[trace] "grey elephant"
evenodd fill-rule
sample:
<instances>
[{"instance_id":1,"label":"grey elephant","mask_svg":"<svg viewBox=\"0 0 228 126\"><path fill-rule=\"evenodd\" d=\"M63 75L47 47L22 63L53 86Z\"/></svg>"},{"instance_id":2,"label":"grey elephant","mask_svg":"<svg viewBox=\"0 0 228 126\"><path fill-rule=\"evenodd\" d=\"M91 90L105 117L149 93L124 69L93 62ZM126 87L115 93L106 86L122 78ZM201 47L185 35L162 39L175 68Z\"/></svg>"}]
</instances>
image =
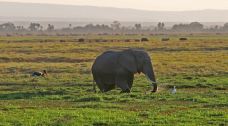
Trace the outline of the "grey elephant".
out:
<instances>
[{"instance_id":1,"label":"grey elephant","mask_svg":"<svg viewBox=\"0 0 228 126\"><path fill-rule=\"evenodd\" d=\"M92 66L92 70L93 78L96 83L97 84L95 85L94 83L94 90L96 90L95 88L97 85L101 92L107 92L115 88L116 86L120 88L122 93L129 93L132 87L134 76L134 74L139 73L144 73L152 83L153 87L152 93L157 91L157 86L154 72L150 57L145 51L138 50L134 49L126 49L128 50L118 51L107 51L97 57L93 65Z\"/></svg>"}]
</instances>

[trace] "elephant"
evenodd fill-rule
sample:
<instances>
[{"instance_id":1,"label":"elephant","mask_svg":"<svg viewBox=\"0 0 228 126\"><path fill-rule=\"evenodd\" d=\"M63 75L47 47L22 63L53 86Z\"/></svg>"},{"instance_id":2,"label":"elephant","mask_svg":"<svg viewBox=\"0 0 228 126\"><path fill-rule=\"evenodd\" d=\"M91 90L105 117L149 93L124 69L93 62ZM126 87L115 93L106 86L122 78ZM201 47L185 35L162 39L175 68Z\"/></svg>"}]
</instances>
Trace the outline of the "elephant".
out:
<instances>
[{"instance_id":1,"label":"elephant","mask_svg":"<svg viewBox=\"0 0 228 126\"><path fill-rule=\"evenodd\" d=\"M94 81L94 89L96 92L96 87L97 85L101 92L107 92L111 90L115 89L115 87L119 87L122 90L121 93L130 93L132 86L134 78L134 74L142 72L152 83L153 88L152 92L156 92L158 88L157 89L157 85L150 56L149 56L147 52L141 50L135 49L124 49L126 50L118 51L107 51L98 56L95 60L91 68Z\"/></svg>"}]
</instances>

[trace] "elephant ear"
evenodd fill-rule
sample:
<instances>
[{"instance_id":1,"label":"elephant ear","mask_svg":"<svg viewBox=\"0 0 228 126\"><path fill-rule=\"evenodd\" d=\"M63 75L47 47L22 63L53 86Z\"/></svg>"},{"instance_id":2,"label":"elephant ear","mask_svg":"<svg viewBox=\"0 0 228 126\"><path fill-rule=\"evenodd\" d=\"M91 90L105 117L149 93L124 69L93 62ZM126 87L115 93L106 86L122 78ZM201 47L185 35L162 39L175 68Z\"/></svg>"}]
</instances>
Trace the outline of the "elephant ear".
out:
<instances>
[{"instance_id":1,"label":"elephant ear","mask_svg":"<svg viewBox=\"0 0 228 126\"><path fill-rule=\"evenodd\" d=\"M137 65L135 57L132 51L130 50L126 50L128 51L124 51L121 53L118 61L120 65L129 71L133 73L136 73L137 71Z\"/></svg>"}]
</instances>

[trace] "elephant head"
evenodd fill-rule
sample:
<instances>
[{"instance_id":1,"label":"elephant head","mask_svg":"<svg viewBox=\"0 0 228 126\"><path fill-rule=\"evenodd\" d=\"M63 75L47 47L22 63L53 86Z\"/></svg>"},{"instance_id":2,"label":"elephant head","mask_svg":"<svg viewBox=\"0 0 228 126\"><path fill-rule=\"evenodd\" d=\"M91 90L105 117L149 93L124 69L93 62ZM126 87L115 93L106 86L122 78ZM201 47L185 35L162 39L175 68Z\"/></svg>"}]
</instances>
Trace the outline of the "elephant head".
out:
<instances>
[{"instance_id":1,"label":"elephant head","mask_svg":"<svg viewBox=\"0 0 228 126\"><path fill-rule=\"evenodd\" d=\"M135 74L136 73L141 73L141 72L146 75L146 76L152 83L153 88L152 92L156 92L157 90L157 85L154 72L153 70L153 66L152 65L150 56L144 51L130 49L128 50L123 51L119 58L119 61L122 67L126 68L128 71Z\"/></svg>"}]
</instances>

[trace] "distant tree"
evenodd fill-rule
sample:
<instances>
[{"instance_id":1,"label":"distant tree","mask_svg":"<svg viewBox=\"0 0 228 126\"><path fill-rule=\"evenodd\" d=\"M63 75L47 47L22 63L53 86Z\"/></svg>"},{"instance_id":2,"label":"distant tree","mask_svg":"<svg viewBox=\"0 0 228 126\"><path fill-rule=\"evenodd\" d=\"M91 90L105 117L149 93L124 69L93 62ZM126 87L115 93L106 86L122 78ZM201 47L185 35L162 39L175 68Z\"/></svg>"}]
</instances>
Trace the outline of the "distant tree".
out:
<instances>
[{"instance_id":1,"label":"distant tree","mask_svg":"<svg viewBox=\"0 0 228 126\"><path fill-rule=\"evenodd\" d=\"M92 24L88 24L84 26L85 27L81 26L74 27L71 29L75 32L84 33L95 33L99 34L110 33L112 32L112 27L111 29L108 25L100 24L95 24L97 25Z\"/></svg>"},{"instance_id":2,"label":"distant tree","mask_svg":"<svg viewBox=\"0 0 228 126\"><path fill-rule=\"evenodd\" d=\"M43 26L41 24L39 30L42 31L43 31Z\"/></svg>"},{"instance_id":3,"label":"distant tree","mask_svg":"<svg viewBox=\"0 0 228 126\"><path fill-rule=\"evenodd\" d=\"M37 31L42 30L42 26L38 23L30 23L30 26L27 28L31 31Z\"/></svg>"},{"instance_id":4,"label":"distant tree","mask_svg":"<svg viewBox=\"0 0 228 126\"><path fill-rule=\"evenodd\" d=\"M160 30L158 31L163 30L164 30L165 26L166 25L162 22L159 22L157 25L157 30Z\"/></svg>"},{"instance_id":5,"label":"distant tree","mask_svg":"<svg viewBox=\"0 0 228 126\"><path fill-rule=\"evenodd\" d=\"M141 30L142 29L142 25L140 24L135 24L136 31L137 30Z\"/></svg>"},{"instance_id":6,"label":"distant tree","mask_svg":"<svg viewBox=\"0 0 228 126\"><path fill-rule=\"evenodd\" d=\"M72 24L69 24L69 29L73 28L72 27Z\"/></svg>"},{"instance_id":7,"label":"distant tree","mask_svg":"<svg viewBox=\"0 0 228 126\"><path fill-rule=\"evenodd\" d=\"M54 29L54 25L48 24L47 31L53 31Z\"/></svg>"},{"instance_id":8,"label":"distant tree","mask_svg":"<svg viewBox=\"0 0 228 126\"><path fill-rule=\"evenodd\" d=\"M21 26L16 26L17 31L18 30L21 30Z\"/></svg>"},{"instance_id":9,"label":"distant tree","mask_svg":"<svg viewBox=\"0 0 228 126\"><path fill-rule=\"evenodd\" d=\"M84 27L87 28L93 28L95 26L92 24L88 24Z\"/></svg>"},{"instance_id":10,"label":"distant tree","mask_svg":"<svg viewBox=\"0 0 228 126\"><path fill-rule=\"evenodd\" d=\"M161 23L160 21L157 25L157 28L160 29L161 27Z\"/></svg>"},{"instance_id":11,"label":"distant tree","mask_svg":"<svg viewBox=\"0 0 228 126\"><path fill-rule=\"evenodd\" d=\"M228 23L225 23L223 27L224 30L228 31Z\"/></svg>"},{"instance_id":12,"label":"distant tree","mask_svg":"<svg viewBox=\"0 0 228 126\"><path fill-rule=\"evenodd\" d=\"M198 32L203 30L204 26L198 22L193 22L189 24L177 24L172 27L173 32L174 31L177 31L182 32L180 31L191 32Z\"/></svg>"},{"instance_id":13,"label":"distant tree","mask_svg":"<svg viewBox=\"0 0 228 126\"><path fill-rule=\"evenodd\" d=\"M25 30L24 27L25 26L16 26L16 28L18 31Z\"/></svg>"},{"instance_id":14,"label":"distant tree","mask_svg":"<svg viewBox=\"0 0 228 126\"><path fill-rule=\"evenodd\" d=\"M201 23L197 22L193 22L189 24L189 27L191 31L199 31L203 30L204 27Z\"/></svg>"},{"instance_id":15,"label":"distant tree","mask_svg":"<svg viewBox=\"0 0 228 126\"><path fill-rule=\"evenodd\" d=\"M111 25L112 29L115 30L120 29L121 23L118 21L114 21Z\"/></svg>"},{"instance_id":16,"label":"distant tree","mask_svg":"<svg viewBox=\"0 0 228 126\"><path fill-rule=\"evenodd\" d=\"M218 30L219 28L218 24L217 26L216 24L214 27L214 30Z\"/></svg>"},{"instance_id":17,"label":"distant tree","mask_svg":"<svg viewBox=\"0 0 228 126\"><path fill-rule=\"evenodd\" d=\"M1 24L0 26L0 30L8 31L12 31L16 30L16 26L12 23L8 22L8 23Z\"/></svg>"},{"instance_id":18,"label":"distant tree","mask_svg":"<svg viewBox=\"0 0 228 126\"><path fill-rule=\"evenodd\" d=\"M161 26L161 28L164 29L165 27L165 25L162 21Z\"/></svg>"},{"instance_id":19,"label":"distant tree","mask_svg":"<svg viewBox=\"0 0 228 126\"><path fill-rule=\"evenodd\" d=\"M186 24L175 24L172 28L172 30L177 31L185 31L187 29L188 25Z\"/></svg>"}]
</instances>

